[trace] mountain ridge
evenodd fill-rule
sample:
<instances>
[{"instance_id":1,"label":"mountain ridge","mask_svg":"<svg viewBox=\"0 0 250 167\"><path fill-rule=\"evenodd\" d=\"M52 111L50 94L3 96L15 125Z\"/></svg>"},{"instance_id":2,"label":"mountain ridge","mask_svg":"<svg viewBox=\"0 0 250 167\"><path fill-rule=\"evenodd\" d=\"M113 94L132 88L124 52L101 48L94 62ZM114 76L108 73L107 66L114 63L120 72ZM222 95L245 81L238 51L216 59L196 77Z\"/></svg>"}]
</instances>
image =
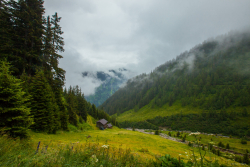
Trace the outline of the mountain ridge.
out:
<instances>
[{"instance_id":1,"label":"mountain ridge","mask_svg":"<svg viewBox=\"0 0 250 167\"><path fill-rule=\"evenodd\" d=\"M98 107L100 105L108 98L119 89L121 85L125 82L126 82L127 78L124 73L128 71L128 70L124 68L120 68L117 70L112 69L107 71L108 72L102 71L90 72L86 71L82 73L82 76L85 77L89 77L93 78L102 82L101 85L96 88L94 94L89 95L85 97L87 101L94 104Z\"/></svg>"},{"instance_id":2,"label":"mountain ridge","mask_svg":"<svg viewBox=\"0 0 250 167\"><path fill-rule=\"evenodd\" d=\"M241 105L245 106L249 105L245 97L250 97L249 93L250 93L249 85L250 81L249 74L250 50L249 46L250 42L250 33L249 32L239 33L237 32L218 37L204 42L185 52L181 54L174 59L165 63L157 68L149 74L142 74L127 81L126 86L120 89L112 96L101 105L110 114L114 114L118 112L122 113L129 110L133 109L137 110L148 104L151 100L155 99L154 105L161 106L167 103L171 106L176 100L180 100L183 106L189 105L200 106L204 109L219 109L226 108L232 105L240 106Z\"/></svg>"}]
</instances>

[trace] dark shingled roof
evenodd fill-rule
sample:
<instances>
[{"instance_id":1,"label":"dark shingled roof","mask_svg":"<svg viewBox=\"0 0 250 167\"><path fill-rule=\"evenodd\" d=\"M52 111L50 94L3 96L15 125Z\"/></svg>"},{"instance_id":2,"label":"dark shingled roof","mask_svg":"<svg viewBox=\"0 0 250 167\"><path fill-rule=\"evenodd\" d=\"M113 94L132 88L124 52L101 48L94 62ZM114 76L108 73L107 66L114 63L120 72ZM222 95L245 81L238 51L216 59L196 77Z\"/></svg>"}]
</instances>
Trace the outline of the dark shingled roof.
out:
<instances>
[{"instance_id":1,"label":"dark shingled roof","mask_svg":"<svg viewBox=\"0 0 250 167\"><path fill-rule=\"evenodd\" d=\"M99 122L104 125L108 122L107 120L103 119L100 120L96 122L98 123Z\"/></svg>"},{"instance_id":2,"label":"dark shingled roof","mask_svg":"<svg viewBox=\"0 0 250 167\"><path fill-rule=\"evenodd\" d=\"M110 123L106 125L109 127L112 127L112 124Z\"/></svg>"}]
</instances>

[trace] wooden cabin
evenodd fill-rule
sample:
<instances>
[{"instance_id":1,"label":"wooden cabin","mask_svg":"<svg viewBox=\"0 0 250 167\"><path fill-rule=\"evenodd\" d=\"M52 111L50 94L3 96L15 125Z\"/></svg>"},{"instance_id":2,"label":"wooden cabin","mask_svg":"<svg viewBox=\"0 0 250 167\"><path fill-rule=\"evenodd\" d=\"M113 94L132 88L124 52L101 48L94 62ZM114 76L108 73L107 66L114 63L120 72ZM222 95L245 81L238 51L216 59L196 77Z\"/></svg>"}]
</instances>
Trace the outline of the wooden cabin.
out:
<instances>
[{"instance_id":1,"label":"wooden cabin","mask_svg":"<svg viewBox=\"0 0 250 167\"><path fill-rule=\"evenodd\" d=\"M113 127L111 123L109 123L108 125L107 123L107 128L112 129Z\"/></svg>"},{"instance_id":2,"label":"wooden cabin","mask_svg":"<svg viewBox=\"0 0 250 167\"><path fill-rule=\"evenodd\" d=\"M108 121L104 119L102 119L98 121L97 120L96 125L97 127L102 130L106 129L108 127L107 122L108 124Z\"/></svg>"}]
</instances>

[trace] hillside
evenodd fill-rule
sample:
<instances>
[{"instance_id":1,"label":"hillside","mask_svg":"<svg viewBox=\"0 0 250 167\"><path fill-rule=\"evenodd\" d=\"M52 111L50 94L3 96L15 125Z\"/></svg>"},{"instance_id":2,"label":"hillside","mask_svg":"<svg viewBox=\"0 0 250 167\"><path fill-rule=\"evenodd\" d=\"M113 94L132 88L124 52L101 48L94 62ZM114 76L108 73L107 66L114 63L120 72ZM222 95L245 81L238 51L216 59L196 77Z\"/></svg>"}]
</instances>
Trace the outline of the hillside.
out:
<instances>
[{"instance_id":1,"label":"hillside","mask_svg":"<svg viewBox=\"0 0 250 167\"><path fill-rule=\"evenodd\" d=\"M92 72L83 72L82 75L84 77L91 77L102 82L102 84L98 87L95 90L94 94L92 94L88 96L85 97L87 101L94 104L98 107L100 105L107 99L114 94L127 79L124 74L124 72L126 72L129 70L122 68L124 69L113 70L109 70L107 73L102 71L97 71L96 74Z\"/></svg>"},{"instance_id":2,"label":"hillside","mask_svg":"<svg viewBox=\"0 0 250 167\"><path fill-rule=\"evenodd\" d=\"M145 117L145 115L142 111L147 111L147 115L152 119L157 116L169 116L183 113L184 114L198 113L200 114L205 113L209 115L223 111L227 115L233 111L241 117L244 109L248 113L247 109L250 104L250 77L249 73L250 61L250 31L243 32L233 32L208 40L181 54L174 59L158 67L149 74L142 74L128 81L125 87L120 89L99 107L104 107L109 114L122 114L118 119L122 121L138 118ZM142 112L138 116L132 114L126 118L123 116L132 112Z\"/></svg>"}]
</instances>

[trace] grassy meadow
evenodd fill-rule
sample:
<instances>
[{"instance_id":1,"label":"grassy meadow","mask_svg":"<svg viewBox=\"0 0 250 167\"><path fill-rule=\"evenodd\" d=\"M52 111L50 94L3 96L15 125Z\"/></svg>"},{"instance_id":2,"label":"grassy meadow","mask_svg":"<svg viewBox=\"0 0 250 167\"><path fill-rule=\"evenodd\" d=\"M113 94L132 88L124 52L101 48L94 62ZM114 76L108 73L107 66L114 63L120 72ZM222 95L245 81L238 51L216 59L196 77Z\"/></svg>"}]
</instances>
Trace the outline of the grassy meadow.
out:
<instances>
[{"instance_id":1,"label":"grassy meadow","mask_svg":"<svg viewBox=\"0 0 250 167\"><path fill-rule=\"evenodd\" d=\"M115 127L113 129L97 130L93 122L92 118L88 118L88 123L82 124L79 126L81 130L71 127L69 132L65 132L61 131L56 134L37 133L30 131L30 138L25 140L14 139L10 139L5 136L1 137L0 142L0 166L153 166L153 161L157 162L159 157L169 154L170 156L185 161L183 162L194 161L192 150L193 150L198 161L199 159L199 155L198 148L189 147L188 145L165 139L157 135L144 134L144 133L122 129ZM205 158L213 161L218 160L219 164L224 164L236 166L242 165L236 162L215 155L207 152ZM200 153L204 154L206 152L203 151ZM38 143L40 144L38 148Z\"/></svg>"},{"instance_id":2,"label":"grassy meadow","mask_svg":"<svg viewBox=\"0 0 250 167\"><path fill-rule=\"evenodd\" d=\"M152 100L151 103L147 105L135 112L134 109L127 111L121 114L117 117L117 119L119 122L128 121L143 121L149 119L151 119L157 116L163 116L161 117L168 116L169 116L181 113L184 114L196 113L200 113L202 111L201 109L187 106L183 107L182 108L181 103L177 102L175 102L173 106L170 107L168 104L166 104L161 107L157 107L157 106L153 108L151 106Z\"/></svg>"},{"instance_id":3,"label":"grassy meadow","mask_svg":"<svg viewBox=\"0 0 250 167\"><path fill-rule=\"evenodd\" d=\"M236 152L244 154L245 152L246 154L246 150L250 150L250 143L248 140L247 144L242 144L240 138L227 137L219 136L215 134L211 135L200 134L195 137L196 136L190 135L188 134L190 133L181 133L180 136L181 136L180 139L186 135L186 141L196 142L196 138L199 139L200 143L206 145L209 143L214 143L212 144L218 146L219 142L220 142L226 147L227 144L229 144L230 148L230 150L232 150ZM177 131L161 131L161 133L167 134L168 136L169 132L170 132L172 137L178 138L177 135Z\"/></svg>"},{"instance_id":4,"label":"grassy meadow","mask_svg":"<svg viewBox=\"0 0 250 167\"><path fill-rule=\"evenodd\" d=\"M126 121L136 122L143 121L149 119L156 118L154 117L160 116L162 117L174 115L182 113L183 115L188 114L197 114L202 113L203 109L199 108L200 107L184 106L184 108L181 104L181 102L177 101L171 106L170 106L167 104L166 104L161 107L156 107L158 106L152 107L152 101L147 105L146 105L137 111L133 110L135 109L129 110L117 116L117 121L121 122ZM232 106L226 109L227 112L237 111L235 112L240 112L242 111L242 107L234 107ZM250 108L250 107L245 107L249 112ZM242 123L240 119L237 123ZM245 121L250 122L250 120L247 120Z\"/></svg>"}]
</instances>

